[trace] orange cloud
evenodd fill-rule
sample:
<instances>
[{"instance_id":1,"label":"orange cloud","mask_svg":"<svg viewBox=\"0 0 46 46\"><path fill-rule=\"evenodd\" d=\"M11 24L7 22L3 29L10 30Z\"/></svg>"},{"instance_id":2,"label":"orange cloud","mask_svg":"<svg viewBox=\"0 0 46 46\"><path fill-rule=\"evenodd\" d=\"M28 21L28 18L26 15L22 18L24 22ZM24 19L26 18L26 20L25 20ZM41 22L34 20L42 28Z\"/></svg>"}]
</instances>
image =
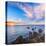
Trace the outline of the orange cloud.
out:
<instances>
[{"instance_id":1,"label":"orange cloud","mask_svg":"<svg viewBox=\"0 0 46 46\"><path fill-rule=\"evenodd\" d=\"M9 21L6 23L8 26L12 26L15 25L15 22L11 21Z\"/></svg>"}]
</instances>

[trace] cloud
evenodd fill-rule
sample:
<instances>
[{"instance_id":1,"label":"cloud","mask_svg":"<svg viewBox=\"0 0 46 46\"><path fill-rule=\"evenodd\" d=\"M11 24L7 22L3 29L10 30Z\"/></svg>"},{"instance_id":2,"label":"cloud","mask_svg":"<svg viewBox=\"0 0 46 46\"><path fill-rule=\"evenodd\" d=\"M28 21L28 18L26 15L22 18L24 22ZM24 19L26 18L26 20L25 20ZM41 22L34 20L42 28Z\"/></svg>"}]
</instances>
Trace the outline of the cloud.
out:
<instances>
[{"instance_id":1,"label":"cloud","mask_svg":"<svg viewBox=\"0 0 46 46\"><path fill-rule=\"evenodd\" d=\"M44 13L44 8L45 10L44 5L40 4L42 5L36 6L34 8L34 14L36 19L41 19L45 16Z\"/></svg>"},{"instance_id":2,"label":"cloud","mask_svg":"<svg viewBox=\"0 0 46 46\"><path fill-rule=\"evenodd\" d=\"M33 19L34 15L35 17L35 19L42 19L44 16L44 6L45 5L41 4L32 8L32 6L27 4L21 4L17 3L18 8L19 8L25 12L25 14L24 15L29 18Z\"/></svg>"},{"instance_id":3,"label":"cloud","mask_svg":"<svg viewBox=\"0 0 46 46\"><path fill-rule=\"evenodd\" d=\"M38 22L40 24L40 23L45 23L42 21L42 22L40 22L41 20L40 19L42 19L44 17L44 5L43 4L41 4L37 6L32 7L32 5L24 4L24 3L23 4L22 3L17 3L14 5L25 12L23 15L26 16L26 20L23 20L21 18L16 18L16 19L13 18L13 19L12 18L10 20L16 21L16 22L22 22L22 23L18 23L19 24L25 23L28 24L29 23L31 24L31 23L34 24L34 23L36 24ZM34 18L34 16L36 17ZM38 22L38 20L40 21ZM24 21L26 21L24 22ZM18 15L19 15L19 14ZM32 19L33 19L33 20ZM31 21L32 20L32 21ZM36 21L37 21L37 22Z\"/></svg>"},{"instance_id":4,"label":"cloud","mask_svg":"<svg viewBox=\"0 0 46 46\"><path fill-rule=\"evenodd\" d=\"M27 6L26 5L23 9L25 13L25 16L31 18L33 18L32 13L32 8L30 6L30 8Z\"/></svg>"},{"instance_id":5,"label":"cloud","mask_svg":"<svg viewBox=\"0 0 46 46\"><path fill-rule=\"evenodd\" d=\"M25 12L25 16L30 18L34 17L32 15L32 7L24 4L20 4L18 3L16 4L18 8L19 8Z\"/></svg>"},{"instance_id":6,"label":"cloud","mask_svg":"<svg viewBox=\"0 0 46 46\"><path fill-rule=\"evenodd\" d=\"M25 4L19 4L21 5L17 4L18 8L19 8L25 12L25 14L24 14L27 18L28 20L29 18L32 23L34 20L36 22L37 20L38 23L42 23L39 21L41 21L42 20L43 21L41 22L44 23L43 19L45 15L44 16L44 11L45 7L44 4L41 4L37 6L32 7L31 5ZM33 20L32 22L31 20L33 19ZM34 17L35 15L35 19Z\"/></svg>"}]
</instances>

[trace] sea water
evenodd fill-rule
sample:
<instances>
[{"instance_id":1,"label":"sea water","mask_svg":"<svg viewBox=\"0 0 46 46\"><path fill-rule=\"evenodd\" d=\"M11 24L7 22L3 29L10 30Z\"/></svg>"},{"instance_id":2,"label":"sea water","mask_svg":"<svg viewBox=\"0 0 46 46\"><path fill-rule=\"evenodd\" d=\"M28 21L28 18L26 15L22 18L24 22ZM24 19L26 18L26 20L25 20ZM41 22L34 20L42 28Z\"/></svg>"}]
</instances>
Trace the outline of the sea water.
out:
<instances>
[{"instance_id":1,"label":"sea water","mask_svg":"<svg viewBox=\"0 0 46 46\"><path fill-rule=\"evenodd\" d=\"M24 38L29 36L29 32L37 32L38 34L39 29L42 29L43 31L42 35L43 33L44 35L44 31L45 27L44 25L15 25L13 26L7 26L7 42L10 43L15 40L16 40L17 37L21 35L22 37L23 35L23 39ZM27 28L28 26L29 28L30 29ZM34 30L31 29L34 28Z\"/></svg>"}]
</instances>

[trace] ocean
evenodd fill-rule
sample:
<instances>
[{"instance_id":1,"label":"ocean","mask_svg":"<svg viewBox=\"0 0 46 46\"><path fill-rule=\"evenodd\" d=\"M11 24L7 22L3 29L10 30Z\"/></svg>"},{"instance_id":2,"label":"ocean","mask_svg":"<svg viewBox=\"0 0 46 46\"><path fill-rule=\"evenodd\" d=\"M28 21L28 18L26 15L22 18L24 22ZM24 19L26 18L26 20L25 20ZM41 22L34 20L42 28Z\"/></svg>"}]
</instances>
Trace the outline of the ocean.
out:
<instances>
[{"instance_id":1,"label":"ocean","mask_svg":"<svg viewBox=\"0 0 46 46\"><path fill-rule=\"evenodd\" d=\"M39 33L39 29L42 29L43 32L41 33L44 34L45 33L44 29L45 31L45 25L15 25L13 26L7 26L7 42L10 43L13 41L17 39L17 37L21 35L22 37L23 35L23 38L29 37L29 32L33 32L31 33L35 32ZM32 29L33 29L33 30L32 31Z\"/></svg>"}]
</instances>

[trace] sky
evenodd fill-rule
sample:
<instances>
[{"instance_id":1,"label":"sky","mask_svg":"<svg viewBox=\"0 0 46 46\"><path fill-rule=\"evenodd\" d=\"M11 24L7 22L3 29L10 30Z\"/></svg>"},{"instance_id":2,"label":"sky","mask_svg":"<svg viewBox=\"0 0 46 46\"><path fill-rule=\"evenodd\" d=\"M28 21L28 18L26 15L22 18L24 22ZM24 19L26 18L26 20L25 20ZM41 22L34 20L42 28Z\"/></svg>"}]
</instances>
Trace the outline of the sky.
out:
<instances>
[{"instance_id":1,"label":"sky","mask_svg":"<svg viewBox=\"0 0 46 46\"><path fill-rule=\"evenodd\" d=\"M29 2L31 3L27 2L7 2L7 21L22 22L28 24L36 23L34 24L39 23L44 23L45 19L45 13L44 8L44 4L39 3L35 3Z\"/></svg>"}]
</instances>

